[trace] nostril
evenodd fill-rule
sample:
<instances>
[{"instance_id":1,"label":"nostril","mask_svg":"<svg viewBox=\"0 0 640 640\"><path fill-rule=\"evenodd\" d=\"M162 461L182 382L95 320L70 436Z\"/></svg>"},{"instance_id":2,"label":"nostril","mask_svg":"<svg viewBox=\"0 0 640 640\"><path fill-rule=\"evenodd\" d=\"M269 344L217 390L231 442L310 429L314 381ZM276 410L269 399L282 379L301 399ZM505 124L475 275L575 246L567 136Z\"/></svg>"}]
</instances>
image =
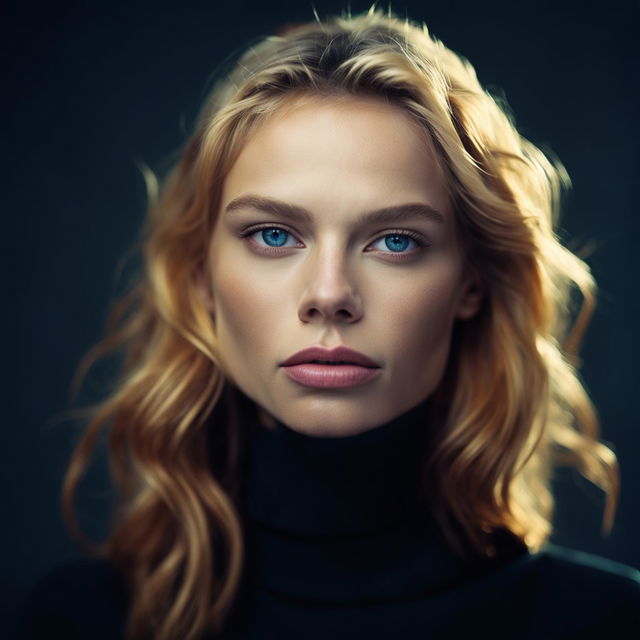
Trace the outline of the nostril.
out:
<instances>
[{"instance_id":1,"label":"nostril","mask_svg":"<svg viewBox=\"0 0 640 640\"><path fill-rule=\"evenodd\" d=\"M317 321L318 317L327 321L350 323L355 321L362 316L362 312L359 301L354 296L353 300L344 298L340 300L336 299L323 299L311 297L302 302L298 310L299 317L302 322Z\"/></svg>"}]
</instances>

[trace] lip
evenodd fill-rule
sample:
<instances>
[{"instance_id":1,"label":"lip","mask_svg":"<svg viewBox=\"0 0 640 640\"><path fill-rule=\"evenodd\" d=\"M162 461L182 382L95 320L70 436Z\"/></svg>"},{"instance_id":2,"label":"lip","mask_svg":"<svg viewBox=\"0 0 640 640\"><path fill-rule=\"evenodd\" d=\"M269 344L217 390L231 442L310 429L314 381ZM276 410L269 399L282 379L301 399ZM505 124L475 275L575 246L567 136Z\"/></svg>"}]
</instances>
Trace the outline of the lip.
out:
<instances>
[{"instance_id":1,"label":"lip","mask_svg":"<svg viewBox=\"0 0 640 640\"><path fill-rule=\"evenodd\" d=\"M378 364L365 355L357 351L350 349L344 345L340 345L331 349L319 346L314 346L302 350L294 354L280 364L285 367L306 364L310 364L315 360L320 360L330 362L342 362L361 367L373 369L381 368ZM320 366L329 366L331 365L318 365ZM347 365L336 365L341 367ZM317 365L320 363L312 363Z\"/></svg>"},{"instance_id":2,"label":"lip","mask_svg":"<svg viewBox=\"0 0 640 640\"><path fill-rule=\"evenodd\" d=\"M316 345L298 352L294 354L281 364L287 376L296 382L304 386L316 388L345 388L363 385L380 373L381 367L366 355L342 345L330 349ZM313 362L318 360L324 361L323 363Z\"/></svg>"}]
</instances>

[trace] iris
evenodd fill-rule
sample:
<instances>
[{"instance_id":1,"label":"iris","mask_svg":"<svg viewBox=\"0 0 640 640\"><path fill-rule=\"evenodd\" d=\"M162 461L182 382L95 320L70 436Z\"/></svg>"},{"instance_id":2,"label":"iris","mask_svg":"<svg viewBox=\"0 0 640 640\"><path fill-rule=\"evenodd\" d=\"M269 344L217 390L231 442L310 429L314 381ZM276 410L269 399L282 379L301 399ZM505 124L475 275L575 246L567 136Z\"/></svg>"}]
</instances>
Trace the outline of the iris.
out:
<instances>
[{"instance_id":1,"label":"iris","mask_svg":"<svg viewBox=\"0 0 640 640\"><path fill-rule=\"evenodd\" d=\"M276 228L270 228L262 231L262 237L265 242L270 246L279 247L283 245L286 241L288 236L288 232L282 229Z\"/></svg>"},{"instance_id":2,"label":"iris","mask_svg":"<svg viewBox=\"0 0 640 640\"><path fill-rule=\"evenodd\" d=\"M408 246L410 240L408 236L400 235L389 235L385 237L385 243L388 249L392 251L397 252L405 250Z\"/></svg>"}]
</instances>

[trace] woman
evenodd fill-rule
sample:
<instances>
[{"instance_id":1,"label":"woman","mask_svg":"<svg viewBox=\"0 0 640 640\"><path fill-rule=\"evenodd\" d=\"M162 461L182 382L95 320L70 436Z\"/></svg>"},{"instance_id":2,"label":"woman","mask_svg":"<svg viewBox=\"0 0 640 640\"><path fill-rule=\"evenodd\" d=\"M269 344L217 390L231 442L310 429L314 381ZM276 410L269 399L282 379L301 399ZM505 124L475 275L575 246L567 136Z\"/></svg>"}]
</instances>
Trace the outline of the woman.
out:
<instances>
[{"instance_id":1,"label":"woman","mask_svg":"<svg viewBox=\"0 0 640 640\"><path fill-rule=\"evenodd\" d=\"M607 493L604 527L611 528L619 484L614 453L599 441L595 411L577 375L577 346L593 306L595 285L586 264L560 244L553 230L566 173L516 132L508 116L478 82L472 67L419 27L373 10L364 15L292 26L247 51L208 98L193 136L150 211L144 235L144 271L116 314L113 331L90 359L119 347L126 355L122 378L94 416L71 461L64 488L66 515L73 524L72 496L100 433L107 428L112 468L120 499L112 530L99 559L53 573L32 599L27 627L30 636L161 638L399 638L484 636L530 638L636 637L640 579L634 569L549 545L553 500L549 482L554 465L570 462ZM586 302L571 329L570 295L575 284Z\"/></svg>"}]
</instances>

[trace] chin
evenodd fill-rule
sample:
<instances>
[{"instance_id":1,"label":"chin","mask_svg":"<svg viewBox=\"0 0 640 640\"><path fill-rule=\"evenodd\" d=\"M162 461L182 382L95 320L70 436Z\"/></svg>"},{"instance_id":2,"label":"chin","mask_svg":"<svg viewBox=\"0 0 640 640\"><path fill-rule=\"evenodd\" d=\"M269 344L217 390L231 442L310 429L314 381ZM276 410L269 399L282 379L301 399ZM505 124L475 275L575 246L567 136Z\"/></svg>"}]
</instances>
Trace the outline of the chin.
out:
<instances>
[{"instance_id":1,"label":"chin","mask_svg":"<svg viewBox=\"0 0 640 640\"><path fill-rule=\"evenodd\" d=\"M358 410L351 399L350 406L328 406L324 402L322 407L315 402L306 406L291 407L277 418L292 430L305 435L320 437L345 437L358 434L375 428L392 419L395 414L388 417L381 416L381 412L372 411L370 403L366 411Z\"/></svg>"},{"instance_id":2,"label":"chin","mask_svg":"<svg viewBox=\"0 0 640 640\"><path fill-rule=\"evenodd\" d=\"M304 424L296 423L287 426L292 430L303 435L321 438L335 438L352 436L369 430L374 427L354 426L345 426L344 424L336 425L322 425L314 424L310 425Z\"/></svg>"}]
</instances>

